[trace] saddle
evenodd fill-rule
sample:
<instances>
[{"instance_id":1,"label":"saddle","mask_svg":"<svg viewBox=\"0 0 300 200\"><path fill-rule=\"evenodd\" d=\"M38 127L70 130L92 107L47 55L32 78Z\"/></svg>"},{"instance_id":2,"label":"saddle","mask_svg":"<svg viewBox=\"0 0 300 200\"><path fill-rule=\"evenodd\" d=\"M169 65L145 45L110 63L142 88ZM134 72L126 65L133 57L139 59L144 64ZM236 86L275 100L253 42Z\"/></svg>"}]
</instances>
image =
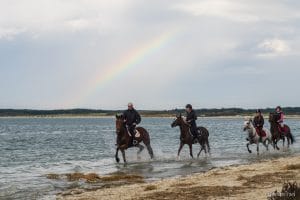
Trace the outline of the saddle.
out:
<instances>
[{"instance_id":1,"label":"saddle","mask_svg":"<svg viewBox=\"0 0 300 200\"><path fill-rule=\"evenodd\" d=\"M256 128L256 130L257 134L261 137L266 137L267 134L266 133L263 129Z\"/></svg>"},{"instance_id":2,"label":"saddle","mask_svg":"<svg viewBox=\"0 0 300 200\"><path fill-rule=\"evenodd\" d=\"M134 129L134 136L135 138L139 138L141 136L140 132L136 129ZM127 132L130 137L132 137L132 135L128 129L127 127Z\"/></svg>"}]
</instances>

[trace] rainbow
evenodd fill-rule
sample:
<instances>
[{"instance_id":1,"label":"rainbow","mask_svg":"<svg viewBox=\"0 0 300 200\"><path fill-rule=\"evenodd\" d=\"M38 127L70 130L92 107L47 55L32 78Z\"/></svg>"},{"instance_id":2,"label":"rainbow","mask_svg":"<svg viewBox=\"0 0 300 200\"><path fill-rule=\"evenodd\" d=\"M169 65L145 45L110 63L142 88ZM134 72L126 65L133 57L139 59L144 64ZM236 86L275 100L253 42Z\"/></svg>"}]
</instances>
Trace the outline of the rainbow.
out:
<instances>
[{"instance_id":1,"label":"rainbow","mask_svg":"<svg viewBox=\"0 0 300 200\"><path fill-rule=\"evenodd\" d=\"M93 94L115 79L119 76L134 68L139 66L139 64L143 62L146 58L162 49L169 44L175 39L179 32L179 29L174 31L164 32L157 37L151 40L144 44L139 47L132 50L126 55L119 59L118 58L119 62L112 65L98 72L95 77L91 79L85 88L89 88L83 92L85 94L80 94L79 101L72 106L77 106L81 104Z\"/></svg>"}]
</instances>

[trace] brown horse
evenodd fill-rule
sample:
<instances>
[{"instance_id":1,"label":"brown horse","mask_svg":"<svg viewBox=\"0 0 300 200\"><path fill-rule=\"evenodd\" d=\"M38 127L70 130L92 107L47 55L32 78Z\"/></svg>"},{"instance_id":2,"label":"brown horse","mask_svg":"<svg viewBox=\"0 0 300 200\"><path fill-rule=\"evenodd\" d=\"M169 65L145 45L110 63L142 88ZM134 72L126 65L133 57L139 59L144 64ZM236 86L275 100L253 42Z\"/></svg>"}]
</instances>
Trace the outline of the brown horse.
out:
<instances>
[{"instance_id":1,"label":"brown horse","mask_svg":"<svg viewBox=\"0 0 300 200\"><path fill-rule=\"evenodd\" d=\"M208 139L209 135L209 133L207 129L203 127L199 127L197 128L198 134L198 136L194 142L193 137L190 131L190 125L185 122L180 113L180 115L176 116L176 118L172 124L171 125L172 129L173 128L179 125L181 134L180 137L180 146L178 150L178 156L177 154L178 158L183 147L186 143L189 147L190 151L190 155L193 159L192 145L196 143L199 143L201 147L201 148L197 156L198 157L199 157L203 149L206 155L207 151L210 153L210 148Z\"/></svg>"},{"instance_id":2,"label":"brown horse","mask_svg":"<svg viewBox=\"0 0 300 200\"><path fill-rule=\"evenodd\" d=\"M150 137L148 132L142 127L137 127L136 130L140 135L141 136L134 138L138 141L136 145L132 145L132 141L125 124L124 119L122 115L116 115L116 125L117 143L117 147L115 157L116 161L119 162L120 160L118 156L119 149L122 153L122 154L124 162L125 164L126 162L125 150L132 147L136 147L140 149L137 153L138 155L143 151L144 147L144 146L139 143L143 142L146 146L148 151L151 158L151 159L154 157L152 148L150 144Z\"/></svg>"},{"instance_id":3,"label":"brown horse","mask_svg":"<svg viewBox=\"0 0 300 200\"><path fill-rule=\"evenodd\" d=\"M294 142L294 138L290 130L289 126L285 125L284 126L284 132L283 132L280 130L281 128L279 124L277 122L280 116L274 113L270 113L269 116L270 128L272 136L273 144L274 149L280 150L280 149L277 144L278 141L283 140L283 147L285 142L285 137L287 138L288 144L288 148L291 142L292 145Z\"/></svg>"}]
</instances>

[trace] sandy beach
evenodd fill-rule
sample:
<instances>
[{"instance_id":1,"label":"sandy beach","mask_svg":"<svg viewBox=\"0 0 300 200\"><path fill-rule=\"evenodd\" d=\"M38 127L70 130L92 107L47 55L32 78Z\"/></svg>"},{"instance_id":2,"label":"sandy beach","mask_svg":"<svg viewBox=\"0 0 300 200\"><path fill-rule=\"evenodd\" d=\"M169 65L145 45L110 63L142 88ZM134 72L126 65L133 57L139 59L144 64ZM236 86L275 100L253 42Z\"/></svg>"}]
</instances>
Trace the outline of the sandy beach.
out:
<instances>
[{"instance_id":1,"label":"sandy beach","mask_svg":"<svg viewBox=\"0 0 300 200\"><path fill-rule=\"evenodd\" d=\"M138 183L111 186L93 191L79 191L75 189L59 194L56 199L63 200L107 200L120 199L125 200L134 199L138 200L145 199L227 199L243 199L247 200L252 199L267 199L268 195L275 191L281 191L282 185L287 181L292 182L296 181L299 186L300 178L300 155L296 156L269 160L246 165L231 166L213 169L207 172L203 173L192 174L186 177L172 178L162 180L149 183L140 183L143 181L138 181Z\"/></svg>"}]
</instances>

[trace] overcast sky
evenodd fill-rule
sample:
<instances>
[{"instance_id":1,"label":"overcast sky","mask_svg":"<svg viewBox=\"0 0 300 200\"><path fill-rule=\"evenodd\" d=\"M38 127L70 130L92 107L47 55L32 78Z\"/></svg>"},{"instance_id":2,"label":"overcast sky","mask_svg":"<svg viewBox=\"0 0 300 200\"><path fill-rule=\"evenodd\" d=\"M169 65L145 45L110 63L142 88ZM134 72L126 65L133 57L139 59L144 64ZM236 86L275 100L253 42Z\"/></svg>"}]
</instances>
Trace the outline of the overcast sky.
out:
<instances>
[{"instance_id":1,"label":"overcast sky","mask_svg":"<svg viewBox=\"0 0 300 200\"><path fill-rule=\"evenodd\" d=\"M299 80L300 74L299 60L300 50L300 1L291 0L168 0L134 1L130 0L0 0L0 108L28 108L35 109L78 108L119 109L125 107L128 101L132 101L138 109L169 109L182 107L187 103L192 103L196 108L231 107L261 108L279 105L286 106L300 106ZM154 40L163 33L172 33L176 32L167 44L144 57L134 66L103 84L96 87L90 83L99 73L104 73L135 49Z\"/></svg>"}]
</instances>

